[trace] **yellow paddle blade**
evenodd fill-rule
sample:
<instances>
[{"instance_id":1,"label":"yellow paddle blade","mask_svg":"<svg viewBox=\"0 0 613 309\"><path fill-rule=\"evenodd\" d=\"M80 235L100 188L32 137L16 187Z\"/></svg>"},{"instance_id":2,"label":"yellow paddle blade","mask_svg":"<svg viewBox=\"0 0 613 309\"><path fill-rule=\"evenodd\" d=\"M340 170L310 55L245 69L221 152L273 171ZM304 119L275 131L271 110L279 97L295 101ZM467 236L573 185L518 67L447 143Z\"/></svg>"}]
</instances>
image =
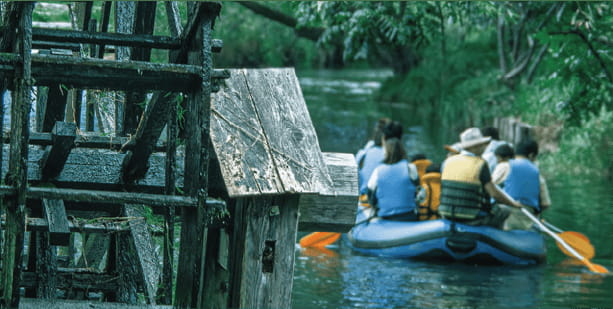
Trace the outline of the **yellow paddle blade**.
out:
<instances>
[{"instance_id":1,"label":"yellow paddle blade","mask_svg":"<svg viewBox=\"0 0 613 309\"><path fill-rule=\"evenodd\" d=\"M577 232L567 231L568 232L563 232L557 235L565 242L582 256L589 260L595 256L595 249L586 236L582 234ZM563 253L571 257L575 256L567 250L558 242L556 242L557 245Z\"/></svg>"},{"instance_id":2,"label":"yellow paddle blade","mask_svg":"<svg viewBox=\"0 0 613 309\"><path fill-rule=\"evenodd\" d=\"M610 273L608 269L601 265L592 263L587 259L585 258L580 262L583 262L588 268L591 272L602 274L608 274Z\"/></svg>"},{"instance_id":3,"label":"yellow paddle blade","mask_svg":"<svg viewBox=\"0 0 613 309\"><path fill-rule=\"evenodd\" d=\"M324 247L335 242L341 235L340 233L328 232L314 232L301 238L299 242L300 246L304 248L309 247Z\"/></svg>"}]
</instances>

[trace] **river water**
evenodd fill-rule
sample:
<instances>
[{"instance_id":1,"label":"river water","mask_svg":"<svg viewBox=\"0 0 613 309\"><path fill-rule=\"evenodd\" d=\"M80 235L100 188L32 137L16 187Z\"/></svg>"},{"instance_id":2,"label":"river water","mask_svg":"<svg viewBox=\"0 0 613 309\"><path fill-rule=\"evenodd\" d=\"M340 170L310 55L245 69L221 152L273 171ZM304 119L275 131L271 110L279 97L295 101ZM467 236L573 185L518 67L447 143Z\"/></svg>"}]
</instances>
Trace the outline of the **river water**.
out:
<instances>
[{"instance_id":1,"label":"river water","mask_svg":"<svg viewBox=\"0 0 613 309\"><path fill-rule=\"evenodd\" d=\"M548 259L545 264L527 267L505 266L477 266L457 263L428 262L374 257L357 254L341 242L324 250L297 249L293 293L293 308L534 308L613 308L613 277L593 274L580 264L568 258L558 249L553 240L548 239ZM385 116L399 120L406 126L404 142L409 154L424 153L439 162L444 154L440 144L455 142L456 136L439 142L429 136L441 136L411 123L411 111L401 104L390 102L375 102L372 96L390 72L376 71L344 70L340 71L325 71L297 72L322 151L355 153L367 139L371 126L378 117ZM579 231L587 235L596 249L596 256L592 261L613 270L613 195L610 182L599 179L582 179L575 177L548 179L553 206L543 215L549 222L567 230ZM548 171L541 171L546 177Z\"/></svg>"}]
</instances>

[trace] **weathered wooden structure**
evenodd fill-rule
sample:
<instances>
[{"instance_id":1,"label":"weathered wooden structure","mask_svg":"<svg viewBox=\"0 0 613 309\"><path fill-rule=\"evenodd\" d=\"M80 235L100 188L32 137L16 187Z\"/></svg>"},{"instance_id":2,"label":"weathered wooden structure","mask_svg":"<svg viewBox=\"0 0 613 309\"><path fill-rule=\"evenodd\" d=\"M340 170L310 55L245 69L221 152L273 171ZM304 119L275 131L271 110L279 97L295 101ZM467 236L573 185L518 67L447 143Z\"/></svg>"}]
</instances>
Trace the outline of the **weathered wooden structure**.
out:
<instances>
[{"instance_id":1,"label":"weathered wooden structure","mask_svg":"<svg viewBox=\"0 0 613 309\"><path fill-rule=\"evenodd\" d=\"M495 118L493 125L495 127L499 130L500 139L510 142L516 146L520 141L527 139L531 139L535 138L532 126L522 122L519 119L511 117L506 117L504 118Z\"/></svg>"},{"instance_id":2,"label":"weathered wooden structure","mask_svg":"<svg viewBox=\"0 0 613 309\"><path fill-rule=\"evenodd\" d=\"M0 99L4 113L4 92L10 91L10 131L4 134L0 156L2 211L0 298L1 308L96 307L93 299L120 304L149 306L172 305L177 308L290 308L296 231L346 231L353 224L357 193L356 167L351 154L322 154L293 69L244 70L214 70L211 53L221 51L222 42L212 38L213 26L222 6L215 2L187 3L187 22L182 24L174 2L102 2L99 28L92 15L92 2L77 2L79 31L32 28L33 2L0 2L3 13L0 43ZM115 101L111 137L95 129L103 126L95 91L110 91ZM156 253L145 215L147 207L164 218L161 255ZM171 36L152 35L157 5L165 5ZM151 63L151 49L168 49L168 63ZM115 10L115 33L108 33L111 10ZM36 101L35 126L30 125L31 102ZM179 242L178 262L174 261L175 239ZM110 45L114 60L103 59ZM161 144L158 139L166 127L166 142Z\"/></svg>"}]
</instances>

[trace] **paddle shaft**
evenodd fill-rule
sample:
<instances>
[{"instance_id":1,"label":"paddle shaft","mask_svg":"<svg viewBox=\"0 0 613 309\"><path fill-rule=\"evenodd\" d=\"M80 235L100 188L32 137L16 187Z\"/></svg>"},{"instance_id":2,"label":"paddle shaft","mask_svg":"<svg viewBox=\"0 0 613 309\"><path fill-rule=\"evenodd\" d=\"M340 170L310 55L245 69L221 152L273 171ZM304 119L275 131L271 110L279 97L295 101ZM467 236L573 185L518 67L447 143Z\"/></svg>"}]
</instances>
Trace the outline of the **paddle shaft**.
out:
<instances>
[{"instance_id":1,"label":"paddle shaft","mask_svg":"<svg viewBox=\"0 0 613 309\"><path fill-rule=\"evenodd\" d=\"M526 209L521 207L521 211L527 216L535 223L539 226L540 229L549 235L553 238L559 243L575 257L582 261L586 259L577 252L556 234L549 229L544 225L532 214Z\"/></svg>"}]
</instances>

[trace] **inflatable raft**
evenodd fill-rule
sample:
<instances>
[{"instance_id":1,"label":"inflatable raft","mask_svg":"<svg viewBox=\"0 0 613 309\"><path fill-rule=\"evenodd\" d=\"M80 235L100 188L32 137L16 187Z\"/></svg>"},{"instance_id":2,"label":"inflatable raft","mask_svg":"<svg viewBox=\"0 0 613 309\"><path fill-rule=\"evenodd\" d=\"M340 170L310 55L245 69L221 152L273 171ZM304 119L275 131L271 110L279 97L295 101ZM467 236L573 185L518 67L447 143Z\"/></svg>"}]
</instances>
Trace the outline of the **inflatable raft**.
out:
<instances>
[{"instance_id":1,"label":"inflatable raft","mask_svg":"<svg viewBox=\"0 0 613 309\"><path fill-rule=\"evenodd\" d=\"M352 248L361 253L372 255L399 258L434 259L442 260L461 261L469 263L484 264L532 265L544 262L546 258L546 245L543 236L537 231L516 230L506 231L486 226L471 226L442 219L436 220L412 222L392 221L375 218L367 220L372 214L372 210L368 208L359 208L357 219L358 224L348 233L347 237Z\"/></svg>"}]
</instances>

